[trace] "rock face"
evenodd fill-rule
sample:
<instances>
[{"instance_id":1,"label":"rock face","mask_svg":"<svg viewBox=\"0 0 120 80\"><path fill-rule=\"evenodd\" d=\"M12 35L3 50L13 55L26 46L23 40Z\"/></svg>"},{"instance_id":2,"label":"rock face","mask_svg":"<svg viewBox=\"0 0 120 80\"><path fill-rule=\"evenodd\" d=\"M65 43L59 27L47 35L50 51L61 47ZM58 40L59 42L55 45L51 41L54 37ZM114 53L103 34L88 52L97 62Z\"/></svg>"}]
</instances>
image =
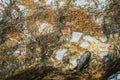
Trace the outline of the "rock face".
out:
<instances>
[{"instance_id":1,"label":"rock face","mask_svg":"<svg viewBox=\"0 0 120 80\"><path fill-rule=\"evenodd\" d=\"M118 72L114 74L109 77L108 80L112 80L110 79L115 80L113 79L118 80L120 79L120 72Z\"/></svg>"},{"instance_id":2,"label":"rock face","mask_svg":"<svg viewBox=\"0 0 120 80\"><path fill-rule=\"evenodd\" d=\"M120 9L118 9L118 6L120 6L119 2L120 4L120 1L116 0L117 1L108 1L109 6L103 11L105 11L105 15L103 17L103 24L102 29L103 27L103 32L107 35L111 34L120 33L120 28L119 25L120 27L120 22L119 21L120 17L119 12L120 14Z\"/></svg>"},{"instance_id":3,"label":"rock face","mask_svg":"<svg viewBox=\"0 0 120 80\"><path fill-rule=\"evenodd\" d=\"M70 3L73 1L66 3L71 5L67 6L62 3L62 7L58 7L54 4L52 5L57 7L51 7L51 6L44 3L47 0L36 1L38 2L31 0L19 0L15 2L11 0L10 5L5 3L6 4L0 5L6 10L0 12L7 13L2 17L5 17L5 23L1 23L1 20L0 23L0 79L3 80L45 80L53 79L58 80L98 80L102 79L104 80L109 76L115 72L120 70L120 36L116 34L111 41L107 41L106 35L104 36L105 40L100 38L103 34L102 33L101 25L97 24L85 11L83 8L76 6ZM11 16L11 14L8 15L8 12L12 12L12 8L16 10L19 14L16 16ZM23 6L28 9L24 9L22 10L26 10L21 12L21 9L19 9L18 5L23 5ZM39 5L41 5L42 11L39 11ZM5 8L3 5L7 4ZM4 28L2 27L5 26Z\"/></svg>"}]
</instances>

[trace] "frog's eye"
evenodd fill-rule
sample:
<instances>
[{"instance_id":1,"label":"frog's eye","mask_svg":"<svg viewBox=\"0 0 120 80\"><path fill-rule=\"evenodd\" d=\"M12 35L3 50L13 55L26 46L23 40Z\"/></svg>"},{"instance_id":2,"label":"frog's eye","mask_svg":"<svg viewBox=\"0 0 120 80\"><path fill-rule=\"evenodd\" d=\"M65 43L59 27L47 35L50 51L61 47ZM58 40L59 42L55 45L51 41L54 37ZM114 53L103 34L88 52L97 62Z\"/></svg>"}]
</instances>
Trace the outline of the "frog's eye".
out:
<instances>
[{"instance_id":1,"label":"frog's eye","mask_svg":"<svg viewBox=\"0 0 120 80\"><path fill-rule=\"evenodd\" d=\"M113 47L111 45L108 47Z\"/></svg>"},{"instance_id":2,"label":"frog's eye","mask_svg":"<svg viewBox=\"0 0 120 80\"><path fill-rule=\"evenodd\" d=\"M65 18L65 16L60 16L60 20L58 21L62 22L63 22L63 21Z\"/></svg>"}]
</instances>

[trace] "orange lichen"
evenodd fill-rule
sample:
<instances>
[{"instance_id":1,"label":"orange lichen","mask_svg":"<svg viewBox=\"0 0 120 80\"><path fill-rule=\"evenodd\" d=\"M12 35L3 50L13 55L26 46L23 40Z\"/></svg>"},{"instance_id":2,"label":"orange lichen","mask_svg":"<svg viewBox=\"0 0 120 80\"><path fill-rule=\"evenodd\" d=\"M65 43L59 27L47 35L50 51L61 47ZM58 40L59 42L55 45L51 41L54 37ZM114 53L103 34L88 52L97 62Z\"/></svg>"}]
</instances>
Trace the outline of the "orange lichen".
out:
<instances>
[{"instance_id":1,"label":"orange lichen","mask_svg":"<svg viewBox=\"0 0 120 80\"><path fill-rule=\"evenodd\" d=\"M80 8L71 8L73 9L68 9L66 12L65 22L67 22L68 24L68 22L74 25L73 27L72 25L72 29L77 31L82 32L86 34L92 34L90 35L100 36L101 34L101 29L100 25L96 24L95 21L94 21L85 13L84 9Z\"/></svg>"}]
</instances>

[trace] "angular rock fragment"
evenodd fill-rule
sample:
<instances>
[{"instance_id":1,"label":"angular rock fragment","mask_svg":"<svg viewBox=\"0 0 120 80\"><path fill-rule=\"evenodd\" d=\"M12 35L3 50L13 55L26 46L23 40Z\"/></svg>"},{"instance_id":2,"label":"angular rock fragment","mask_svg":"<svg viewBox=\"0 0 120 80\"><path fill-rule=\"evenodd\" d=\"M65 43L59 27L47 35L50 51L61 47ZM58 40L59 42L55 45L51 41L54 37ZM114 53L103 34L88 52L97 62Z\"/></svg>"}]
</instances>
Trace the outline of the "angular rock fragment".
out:
<instances>
[{"instance_id":1,"label":"angular rock fragment","mask_svg":"<svg viewBox=\"0 0 120 80\"><path fill-rule=\"evenodd\" d=\"M82 55L81 55L79 59L77 59L77 66L75 68L76 70L80 70L80 71L84 68L88 66L90 60L91 54L91 52L87 51Z\"/></svg>"}]
</instances>

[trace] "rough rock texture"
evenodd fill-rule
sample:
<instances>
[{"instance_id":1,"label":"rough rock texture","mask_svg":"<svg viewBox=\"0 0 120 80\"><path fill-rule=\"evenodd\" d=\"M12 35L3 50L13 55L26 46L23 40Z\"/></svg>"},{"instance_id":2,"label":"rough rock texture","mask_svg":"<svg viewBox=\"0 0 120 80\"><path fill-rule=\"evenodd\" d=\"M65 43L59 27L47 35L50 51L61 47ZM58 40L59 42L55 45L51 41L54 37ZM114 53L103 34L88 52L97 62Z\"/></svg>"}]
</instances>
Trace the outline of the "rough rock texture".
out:
<instances>
[{"instance_id":1,"label":"rough rock texture","mask_svg":"<svg viewBox=\"0 0 120 80\"><path fill-rule=\"evenodd\" d=\"M4 9L0 12L2 13L2 17L0 21L0 79L3 80L45 80L53 79L58 80L105 80L111 75L115 73L120 70L120 38L119 31L112 33L110 33L117 29L110 29L109 38L106 38L105 31L102 31L101 27L106 27L108 32L108 27L104 25L97 24L90 15L85 12L84 8L79 7L72 4L72 0L64 2L64 5L61 7L53 5L54 7L46 4L44 0L36 2L32 0L19 0L15 1L11 0L9 4L2 2L1 1L1 5ZM118 19L115 24L119 24ZM24 8L19 8L20 6L24 6ZM14 14L8 14L12 11ZM105 22L106 25L110 23ZM58 5L57 1L55 5ZM87 54L86 51L90 51ZM119 27L114 28L120 28ZM109 18L104 18L107 19ZM14 12L15 9L15 13Z\"/></svg>"}]
</instances>

